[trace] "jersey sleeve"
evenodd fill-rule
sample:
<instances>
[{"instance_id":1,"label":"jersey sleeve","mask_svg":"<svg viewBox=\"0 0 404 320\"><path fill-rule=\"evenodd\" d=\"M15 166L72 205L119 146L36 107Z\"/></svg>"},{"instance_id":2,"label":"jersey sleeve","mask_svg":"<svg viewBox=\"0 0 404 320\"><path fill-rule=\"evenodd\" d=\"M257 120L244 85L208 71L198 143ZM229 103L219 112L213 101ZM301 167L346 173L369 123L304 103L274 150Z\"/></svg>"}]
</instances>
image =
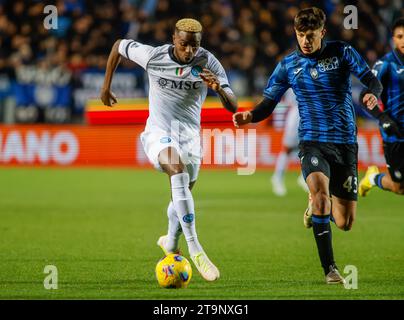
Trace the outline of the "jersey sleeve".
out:
<instances>
[{"instance_id":1,"label":"jersey sleeve","mask_svg":"<svg viewBox=\"0 0 404 320\"><path fill-rule=\"evenodd\" d=\"M229 86L229 82L225 71L223 67L217 58L211 54L209 54L208 59L207 66L206 66L210 71L216 75L219 81L220 85L224 88L230 87Z\"/></svg>"},{"instance_id":2,"label":"jersey sleeve","mask_svg":"<svg viewBox=\"0 0 404 320\"><path fill-rule=\"evenodd\" d=\"M387 90L386 90L389 86L389 81L388 77L389 69L390 65L389 62L381 60L377 60L372 69L372 73L374 74L381 83L384 89L380 97L381 100L383 104L382 106L382 110L386 110L388 108L387 99Z\"/></svg>"},{"instance_id":3,"label":"jersey sleeve","mask_svg":"<svg viewBox=\"0 0 404 320\"><path fill-rule=\"evenodd\" d=\"M148 45L142 44L133 40L124 39L120 41L118 52L124 57L134 62L139 65L143 68L146 69L148 63L151 58L154 47Z\"/></svg>"},{"instance_id":4,"label":"jersey sleeve","mask_svg":"<svg viewBox=\"0 0 404 320\"><path fill-rule=\"evenodd\" d=\"M351 46L347 44L345 44L343 50L344 50L343 54L343 58L344 62L348 65L350 72L354 74L359 80L369 72L371 72L370 68L362 56Z\"/></svg>"},{"instance_id":5,"label":"jersey sleeve","mask_svg":"<svg viewBox=\"0 0 404 320\"><path fill-rule=\"evenodd\" d=\"M278 64L269 79L266 87L263 93L264 97L279 102L283 95L290 86L288 80L286 68L282 61L278 63Z\"/></svg>"},{"instance_id":6,"label":"jersey sleeve","mask_svg":"<svg viewBox=\"0 0 404 320\"><path fill-rule=\"evenodd\" d=\"M377 60L372 69L372 73L377 77L384 87L386 86L386 77L388 70L389 65L388 62L381 60Z\"/></svg>"}]
</instances>

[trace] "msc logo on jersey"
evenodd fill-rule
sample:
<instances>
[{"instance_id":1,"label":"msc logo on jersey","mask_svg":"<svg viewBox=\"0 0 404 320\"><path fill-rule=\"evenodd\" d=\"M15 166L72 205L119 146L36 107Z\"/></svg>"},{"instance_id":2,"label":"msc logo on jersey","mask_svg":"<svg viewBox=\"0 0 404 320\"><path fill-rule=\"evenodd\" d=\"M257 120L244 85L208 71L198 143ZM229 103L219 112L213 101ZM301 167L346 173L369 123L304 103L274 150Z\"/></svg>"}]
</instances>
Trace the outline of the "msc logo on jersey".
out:
<instances>
[{"instance_id":1,"label":"msc logo on jersey","mask_svg":"<svg viewBox=\"0 0 404 320\"><path fill-rule=\"evenodd\" d=\"M185 81L183 80L179 81L171 80L163 78L159 78L157 82L161 89L172 89L189 90L193 89L194 90L198 89L201 87L202 81Z\"/></svg>"},{"instance_id":2,"label":"msc logo on jersey","mask_svg":"<svg viewBox=\"0 0 404 320\"><path fill-rule=\"evenodd\" d=\"M335 56L333 57L328 58L321 60L319 60L318 64L319 70L320 72L324 72L332 70L339 68L339 61L337 57Z\"/></svg>"}]
</instances>

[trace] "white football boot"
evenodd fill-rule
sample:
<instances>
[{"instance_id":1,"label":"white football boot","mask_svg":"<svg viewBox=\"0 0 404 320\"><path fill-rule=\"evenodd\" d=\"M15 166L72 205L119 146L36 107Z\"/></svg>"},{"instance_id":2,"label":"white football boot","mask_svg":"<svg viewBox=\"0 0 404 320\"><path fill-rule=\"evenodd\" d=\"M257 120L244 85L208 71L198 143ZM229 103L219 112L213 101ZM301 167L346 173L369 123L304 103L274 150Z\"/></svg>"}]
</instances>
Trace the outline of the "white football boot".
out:
<instances>
[{"instance_id":1,"label":"white football boot","mask_svg":"<svg viewBox=\"0 0 404 320\"><path fill-rule=\"evenodd\" d=\"M191 255L191 258L198 270L202 277L207 281L213 281L217 280L220 276L219 270L217 268L209 259L206 254L206 253L202 251L194 255Z\"/></svg>"},{"instance_id":2,"label":"white football boot","mask_svg":"<svg viewBox=\"0 0 404 320\"><path fill-rule=\"evenodd\" d=\"M182 255L180 249L178 248L177 250L173 251L172 252L167 250L165 246L167 239L167 235L163 235L158 239L157 244L163 251L166 256L169 254L173 253L177 254Z\"/></svg>"}]
</instances>

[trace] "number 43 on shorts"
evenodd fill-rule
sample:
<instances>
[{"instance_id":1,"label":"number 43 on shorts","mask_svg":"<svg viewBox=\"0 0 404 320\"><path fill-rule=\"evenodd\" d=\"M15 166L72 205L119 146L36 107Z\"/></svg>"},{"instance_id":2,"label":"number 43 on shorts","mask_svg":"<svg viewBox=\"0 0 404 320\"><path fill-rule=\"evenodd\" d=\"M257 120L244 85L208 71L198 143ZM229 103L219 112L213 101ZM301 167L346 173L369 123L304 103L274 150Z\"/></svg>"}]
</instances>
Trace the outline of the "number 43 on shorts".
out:
<instances>
[{"instance_id":1,"label":"number 43 on shorts","mask_svg":"<svg viewBox=\"0 0 404 320\"><path fill-rule=\"evenodd\" d=\"M347 188L348 193L351 193L352 190L355 193L357 193L357 177L355 176L348 176L348 177L344 183L343 182L343 186L346 190Z\"/></svg>"}]
</instances>

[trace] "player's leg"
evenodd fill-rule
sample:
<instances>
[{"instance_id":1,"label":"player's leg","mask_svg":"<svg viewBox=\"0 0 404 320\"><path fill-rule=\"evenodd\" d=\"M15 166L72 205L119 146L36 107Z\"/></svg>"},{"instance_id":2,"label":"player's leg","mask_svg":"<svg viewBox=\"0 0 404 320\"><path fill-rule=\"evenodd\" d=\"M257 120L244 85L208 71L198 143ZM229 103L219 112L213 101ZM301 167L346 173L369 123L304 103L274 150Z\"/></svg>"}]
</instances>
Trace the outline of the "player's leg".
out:
<instances>
[{"instance_id":1,"label":"player's leg","mask_svg":"<svg viewBox=\"0 0 404 320\"><path fill-rule=\"evenodd\" d=\"M346 164L334 163L331 166L331 171L330 190L332 197L332 215L336 226L342 230L347 231L351 230L356 216L358 187L357 180L358 182L357 173L357 154L354 147L344 146L340 148L347 148L344 153Z\"/></svg>"},{"instance_id":2,"label":"player's leg","mask_svg":"<svg viewBox=\"0 0 404 320\"><path fill-rule=\"evenodd\" d=\"M299 140L298 135L298 126L299 122L298 107L291 107L288 112L287 117L285 122L284 133L282 140L282 149L276 160L275 168L273 176L271 178L272 188L275 195L282 196L286 196L287 190L284 181L284 174L287 169L289 163L289 159L291 155L298 147Z\"/></svg>"},{"instance_id":3,"label":"player's leg","mask_svg":"<svg viewBox=\"0 0 404 320\"><path fill-rule=\"evenodd\" d=\"M290 151L287 147L283 147L283 149L279 154L276 160L275 169L274 168L274 173L271 178L272 188L275 195L280 196L285 196L287 192L286 187L284 181L284 173L287 169Z\"/></svg>"},{"instance_id":4,"label":"player's leg","mask_svg":"<svg viewBox=\"0 0 404 320\"><path fill-rule=\"evenodd\" d=\"M201 250L201 248L197 238L194 220L194 201L189 187L190 183L189 175L186 170L184 165L181 160L178 151L173 147L168 147L160 152L158 158L161 167L164 172L168 174L170 181L172 196L172 207L171 214L176 213L180 224L182 228L187 241L190 253L192 254Z\"/></svg>"},{"instance_id":5,"label":"player's leg","mask_svg":"<svg viewBox=\"0 0 404 320\"><path fill-rule=\"evenodd\" d=\"M380 185L381 179L379 178L383 176L380 173L378 167L373 165L374 166L369 166L364 176L361 180L359 184L359 188L358 189L359 195L365 197L373 187L378 186L381 188L383 187Z\"/></svg>"},{"instance_id":6,"label":"player's leg","mask_svg":"<svg viewBox=\"0 0 404 320\"><path fill-rule=\"evenodd\" d=\"M159 163L158 158L160 151L165 149L169 146L174 145L174 141L166 132L158 130L150 131L145 130L141 135L140 138L142 144L145 152L149 160L157 170L163 171ZM167 235L161 236L156 243L159 245L166 255L173 252L178 252L178 240L181 233L181 228L177 215L171 200L167 208L168 224L168 231Z\"/></svg>"},{"instance_id":7,"label":"player's leg","mask_svg":"<svg viewBox=\"0 0 404 320\"><path fill-rule=\"evenodd\" d=\"M390 191L400 195L404 195L404 181L402 182L395 182L391 176L389 172L385 174L383 173L379 174L379 177L376 176L375 179L377 181L377 186L382 189Z\"/></svg>"},{"instance_id":8,"label":"player's leg","mask_svg":"<svg viewBox=\"0 0 404 320\"><path fill-rule=\"evenodd\" d=\"M337 227L342 230L347 231L351 230L356 216L357 201L349 200L340 198L332 195L332 216Z\"/></svg>"},{"instance_id":9,"label":"player's leg","mask_svg":"<svg viewBox=\"0 0 404 320\"><path fill-rule=\"evenodd\" d=\"M158 241L158 245L162 248L166 255L174 252L178 253L182 252L179 249L178 244L182 231L181 225L178 216L176 212L172 201L170 201L167 209L168 225L168 229L167 234L160 237ZM192 181L189 185L189 188L191 191L196 181Z\"/></svg>"},{"instance_id":10,"label":"player's leg","mask_svg":"<svg viewBox=\"0 0 404 320\"><path fill-rule=\"evenodd\" d=\"M316 243L321 263L326 279L327 284L343 283L344 280L339 273L334 259L332 243L332 232L330 222L331 203L330 199L329 184L330 168L326 159L322 157L321 147L317 147L315 143L300 143L300 151L299 156L301 160L302 171L309 189L311 197L311 224L313 228L313 233Z\"/></svg>"},{"instance_id":11,"label":"player's leg","mask_svg":"<svg viewBox=\"0 0 404 320\"><path fill-rule=\"evenodd\" d=\"M394 181L392 177L390 172L385 173L381 173L376 166L370 166L367 170L364 177L362 179L359 186L359 194L364 197L366 196L373 187L377 187L383 190L390 191L400 195L404 195L404 182L398 182Z\"/></svg>"},{"instance_id":12,"label":"player's leg","mask_svg":"<svg viewBox=\"0 0 404 320\"><path fill-rule=\"evenodd\" d=\"M220 275L218 270L208 258L200 245L196 234L194 216L194 204L190 188L194 185L199 169L199 163L194 166L190 165L190 169L196 167L192 170L188 170L181 160L179 152L180 148L177 142L165 132L157 130L155 131L146 131L141 134L141 141L146 154L149 160L155 168L163 171L168 174L170 180L172 200L172 204L168 209L168 215L173 218L169 222L169 231L174 237L178 235L179 223L186 239L191 257L200 273L206 280L211 281L216 280ZM157 242L166 254L170 251L165 248L167 236L162 236ZM196 138L192 140L189 145L195 145L200 147ZM177 245L174 243L170 243L170 250L174 250ZM190 152L197 156L199 152ZM188 172L188 171L191 171L191 179ZM174 212L177 216L177 219L174 218ZM174 238L173 242L178 240Z\"/></svg>"},{"instance_id":13,"label":"player's leg","mask_svg":"<svg viewBox=\"0 0 404 320\"><path fill-rule=\"evenodd\" d=\"M188 246L189 253L198 270L205 279L209 281L213 281L219 278L219 272L215 265L210 261L199 242L195 225L195 218L194 201L189 187L190 185L190 177L185 166L181 160L179 153L174 147L168 147L160 152L158 159L162 170L167 173L170 179L173 206L177 215Z\"/></svg>"},{"instance_id":14,"label":"player's leg","mask_svg":"<svg viewBox=\"0 0 404 320\"><path fill-rule=\"evenodd\" d=\"M404 195L404 143L397 142L395 143L383 143L385 157L388 170L388 173L380 173L376 166L370 166L367 170L359 185L359 195L366 196L373 187L377 187L381 189L393 192L400 195Z\"/></svg>"},{"instance_id":15,"label":"player's leg","mask_svg":"<svg viewBox=\"0 0 404 320\"><path fill-rule=\"evenodd\" d=\"M284 145L288 148L289 152L288 151L289 156L293 154L296 150L300 149L299 148L299 138L298 131L300 118L297 106L290 108L288 115L286 129L287 134L284 138ZM309 192L309 190L302 172L297 179L297 183L305 192Z\"/></svg>"},{"instance_id":16,"label":"player's leg","mask_svg":"<svg viewBox=\"0 0 404 320\"><path fill-rule=\"evenodd\" d=\"M309 189L306 183L302 173L300 173L298 179L297 178L297 183L305 192L309 192Z\"/></svg>"},{"instance_id":17,"label":"player's leg","mask_svg":"<svg viewBox=\"0 0 404 320\"><path fill-rule=\"evenodd\" d=\"M307 177L306 181L312 196L312 207L313 211L312 218L312 222L313 232L323 270L326 277L326 284L344 283L344 280L339 273L334 259L332 241L332 231L330 223L331 201L330 202L328 187L329 183L329 179L323 172L313 172Z\"/></svg>"}]
</instances>

